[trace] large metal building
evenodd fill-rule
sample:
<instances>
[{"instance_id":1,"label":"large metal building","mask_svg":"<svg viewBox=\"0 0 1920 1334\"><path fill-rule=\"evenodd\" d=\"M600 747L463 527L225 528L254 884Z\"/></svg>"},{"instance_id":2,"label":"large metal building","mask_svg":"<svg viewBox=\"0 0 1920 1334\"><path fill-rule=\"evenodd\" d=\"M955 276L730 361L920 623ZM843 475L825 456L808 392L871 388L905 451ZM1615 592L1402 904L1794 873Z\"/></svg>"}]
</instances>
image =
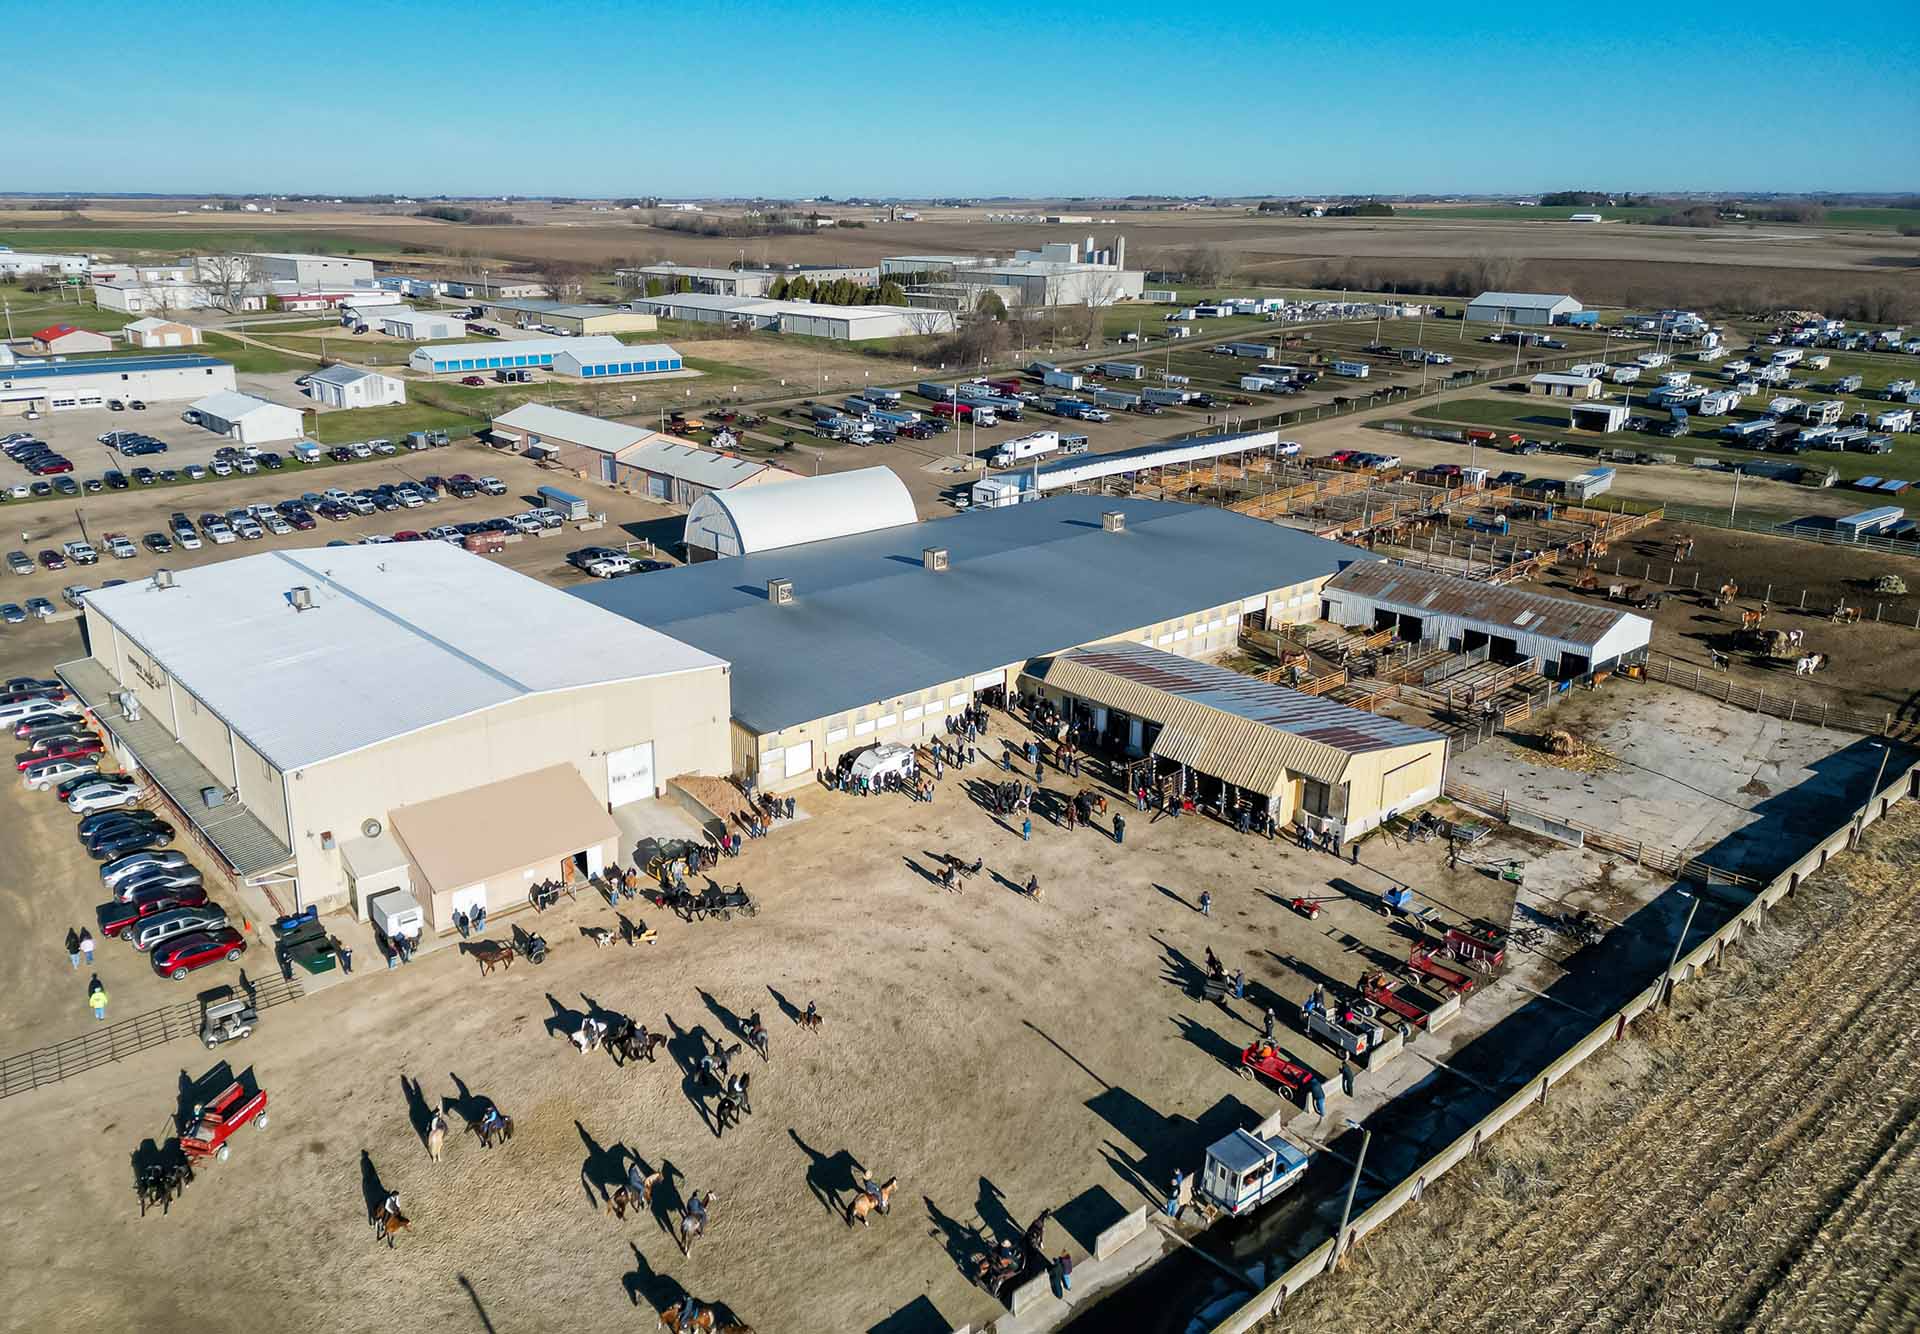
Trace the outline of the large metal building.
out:
<instances>
[{"instance_id":1,"label":"large metal building","mask_svg":"<svg viewBox=\"0 0 1920 1334\"><path fill-rule=\"evenodd\" d=\"M1372 560L1366 552L1221 509L1129 498L1065 495L1027 504L831 537L814 507L785 508L754 532L777 543L734 557L578 589L576 595L732 662L734 767L772 789L797 786L847 752L881 742L909 742L940 731L942 719L983 692L1009 688L1031 660L1100 641L1126 638L1186 657L1233 649L1246 617L1272 624L1315 618L1321 584L1350 562ZM746 501L812 494L806 481L707 498Z\"/></svg>"},{"instance_id":2,"label":"large metal building","mask_svg":"<svg viewBox=\"0 0 1920 1334\"><path fill-rule=\"evenodd\" d=\"M1201 804L1231 811L1242 804L1271 814L1276 825L1297 824L1347 841L1441 794L1446 764L1447 739L1437 733L1139 643L1119 641L1071 650L1029 670L1027 681L1071 719L1088 721L1108 748L1147 759L1154 777Z\"/></svg>"},{"instance_id":3,"label":"large metal building","mask_svg":"<svg viewBox=\"0 0 1920 1334\"><path fill-rule=\"evenodd\" d=\"M1558 323L1565 316L1583 310L1582 304L1569 295L1502 292L1486 292L1477 297L1467 306L1464 317L1466 321L1542 326Z\"/></svg>"},{"instance_id":4,"label":"large metal building","mask_svg":"<svg viewBox=\"0 0 1920 1334\"><path fill-rule=\"evenodd\" d=\"M109 399L173 402L196 399L213 392L234 390L236 383L233 365L205 355L189 354L94 358L77 361L0 365L0 412L45 411L103 407Z\"/></svg>"},{"instance_id":5,"label":"large metal building","mask_svg":"<svg viewBox=\"0 0 1920 1334\"><path fill-rule=\"evenodd\" d=\"M1647 618L1614 608L1476 581L1439 572L1380 562L1348 567L1322 589L1323 619L1345 626L1372 629L1396 626L1403 640L1437 644L1457 653L1483 653L1494 661L1535 662L1540 673L1551 678L1579 678L1642 653L1650 643L1652 624Z\"/></svg>"},{"instance_id":6,"label":"large metal building","mask_svg":"<svg viewBox=\"0 0 1920 1334\"><path fill-rule=\"evenodd\" d=\"M438 345L416 348L409 356L408 364L412 369L431 374L461 374L498 369L551 369L556 358L564 353L597 355L624 353L625 345L612 335L594 335L577 338L508 339Z\"/></svg>"},{"instance_id":7,"label":"large metal building","mask_svg":"<svg viewBox=\"0 0 1920 1334\"><path fill-rule=\"evenodd\" d=\"M694 501L687 516L683 539L689 561L759 553L915 523L918 515L904 484L890 468L875 467L794 480L743 491L710 492Z\"/></svg>"},{"instance_id":8,"label":"large metal building","mask_svg":"<svg viewBox=\"0 0 1920 1334\"><path fill-rule=\"evenodd\" d=\"M437 930L448 930L453 909L524 903L529 881L594 872L618 851L609 810L656 797L667 776L728 771L729 669L720 659L443 542L271 551L91 593L84 601L88 656L57 669L110 735L117 756L150 777L198 839L241 881L273 886L282 906L348 907L362 915L369 896L398 887L413 893Z\"/></svg>"}]
</instances>

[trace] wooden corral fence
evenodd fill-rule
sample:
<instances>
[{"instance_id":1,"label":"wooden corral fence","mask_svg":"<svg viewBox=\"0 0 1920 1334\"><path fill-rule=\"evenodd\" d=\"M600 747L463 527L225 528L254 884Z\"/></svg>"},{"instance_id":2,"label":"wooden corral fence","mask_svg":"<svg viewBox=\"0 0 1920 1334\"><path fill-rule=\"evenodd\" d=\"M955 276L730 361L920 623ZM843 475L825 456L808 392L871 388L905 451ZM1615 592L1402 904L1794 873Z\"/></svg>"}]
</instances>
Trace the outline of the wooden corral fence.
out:
<instances>
[{"instance_id":1,"label":"wooden corral fence","mask_svg":"<svg viewBox=\"0 0 1920 1334\"><path fill-rule=\"evenodd\" d=\"M1701 693L1729 705L1793 721L1871 735L1890 735L1898 730L1893 712L1869 713L1772 693L1733 682L1726 674L1664 659L1648 661L1643 667L1643 679L1663 682Z\"/></svg>"},{"instance_id":2,"label":"wooden corral fence","mask_svg":"<svg viewBox=\"0 0 1920 1334\"><path fill-rule=\"evenodd\" d=\"M1703 883L1750 887L1760 884L1752 877L1718 868L1673 849L1628 839L1601 828L1540 807L1511 801L1505 792L1497 793L1449 778L1445 784L1444 795L1450 799L1475 808L1510 823L1515 813L1539 818L1579 832L1587 846L1634 860L1635 864L1678 879L1688 879Z\"/></svg>"},{"instance_id":3,"label":"wooden corral fence","mask_svg":"<svg viewBox=\"0 0 1920 1334\"><path fill-rule=\"evenodd\" d=\"M0 1060L0 1099L79 1075L87 1071L181 1037L198 1037L201 1014L201 1004L196 998L95 1028L80 1036ZM304 996L299 980L275 975L254 985L250 998L257 1009L265 1009Z\"/></svg>"}]
</instances>

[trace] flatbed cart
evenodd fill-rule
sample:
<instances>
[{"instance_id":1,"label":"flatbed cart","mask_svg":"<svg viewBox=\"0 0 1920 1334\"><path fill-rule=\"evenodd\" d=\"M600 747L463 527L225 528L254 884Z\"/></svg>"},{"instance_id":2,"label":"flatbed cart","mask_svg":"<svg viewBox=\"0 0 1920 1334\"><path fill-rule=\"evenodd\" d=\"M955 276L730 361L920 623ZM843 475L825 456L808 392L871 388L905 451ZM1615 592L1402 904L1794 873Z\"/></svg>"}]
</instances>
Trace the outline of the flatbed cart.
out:
<instances>
[{"instance_id":1,"label":"flatbed cart","mask_svg":"<svg viewBox=\"0 0 1920 1334\"><path fill-rule=\"evenodd\" d=\"M1456 994L1464 994L1474 988L1476 980L1466 974L1439 961L1435 947L1426 945L1415 945L1410 948L1407 966L1414 972Z\"/></svg>"}]
</instances>

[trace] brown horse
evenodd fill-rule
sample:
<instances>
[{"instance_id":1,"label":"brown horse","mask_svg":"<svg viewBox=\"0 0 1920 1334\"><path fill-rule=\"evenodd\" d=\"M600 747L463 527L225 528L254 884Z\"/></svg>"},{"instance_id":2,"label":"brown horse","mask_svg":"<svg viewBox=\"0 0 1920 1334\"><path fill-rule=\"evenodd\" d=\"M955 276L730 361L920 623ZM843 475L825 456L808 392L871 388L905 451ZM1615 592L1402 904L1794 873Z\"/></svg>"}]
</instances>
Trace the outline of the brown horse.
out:
<instances>
[{"instance_id":1,"label":"brown horse","mask_svg":"<svg viewBox=\"0 0 1920 1334\"><path fill-rule=\"evenodd\" d=\"M897 1184L897 1177L891 1177L880 1185L877 1193L860 1191L847 1207L847 1220L849 1228L857 1220L864 1226L870 1226L867 1216L876 1211L884 1215L890 1212L890 1200Z\"/></svg>"},{"instance_id":2,"label":"brown horse","mask_svg":"<svg viewBox=\"0 0 1920 1334\"><path fill-rule=\"evenodd\" d=\"M395 1245L395 1237L402 1231L410 1230L411 1222L400 1210L396 1196L390 1196L382 1205L374 1220L376 1243L384 1238L391 1250Z\"/></svg>"},{"instance_id":3,"label":"brown horse","mask_svg":"<svg viewBox=\"0 0 1920 1334\"><path fill-rule=\"evenodd\" d=\"M515 946L506 942L486 940L460 942L459 951L475 956L479 963L481 976L487 976L497 967L509 969L516 954Z\"/></svg>"},{"instance_id":4,"label":"brown horse","mask_svg":"<svg viewBox=\"0 0 1920 1334\"><path fill-rule=\"evenodd\" d=\"M795 1022L805 1031L812 1033L820 1032L822 1025L822 1017L811 1002L807 1010L798 1016Z\"/></svg>"},{"instance_id":5,"label":"brown horse","mask_svg":"<svg viewBox=\"0 0 1920 1334\"><path fill-rule=\"evenodd\" d=\"M637 1214L650 1210L652 1192L664 1177L664 1170L647 1176L643 1180L641 1191L636 1195L629 1184L623 1183L612 1192L607 1203L607 1212L623 1222L630 1209Z\"/></svg>"},{"instance_id":6,"label":"brown horse","mask_svg":"<svg viewBox=\"0 0 1920 1334\"><path fill-rule=\"evenodd\" d=\"M503 1144L511 1141L514 1131L514 1123L511 1117L501 1113L492 1125L484 1119L472 1121L467 1124L467 1130L478 1137L483 1148L492 1148L496 1140Z\"/></svg>"},{"instance_id":7,"label":"brown horse","mask_svg":"<svg viewBox=\"0 0 1920 1334\"><path fill-rule=\"evenodd\" d=\"M623 1033L612 1048L625 1061L635 1061L644 1059L650 1063L656 1061L655 1053L669 1041L664 1033L646 1033L643 1039L639 1030L631 1027Z\"/></svg>"}]
</instances>

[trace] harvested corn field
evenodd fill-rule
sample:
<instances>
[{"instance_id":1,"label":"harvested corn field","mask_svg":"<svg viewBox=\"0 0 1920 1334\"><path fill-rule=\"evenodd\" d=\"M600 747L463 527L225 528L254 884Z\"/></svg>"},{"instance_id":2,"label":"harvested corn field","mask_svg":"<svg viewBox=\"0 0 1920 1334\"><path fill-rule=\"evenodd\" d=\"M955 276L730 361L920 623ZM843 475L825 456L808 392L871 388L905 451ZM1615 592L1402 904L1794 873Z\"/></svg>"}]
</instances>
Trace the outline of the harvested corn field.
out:
<instances>
[{"instance_id":1,"label":"harvested corn field","mask_svg":"<svg viewBox=\"0 0 1920 1334\"><path fill-rule=\"evenodd\" d=\"M1920 1076L1913 1059L1920 1013L1920 810L1910 804L1868 832L1862 855L1842 856L1717 971L1684 986L1676 1007L1583 1067L1550 1101L1497 1136L1477 1163L1456 1172L1358 1250L1347 1270L1307 1286L1267 1330L1342 1331L1362 1328L1814 1331L1909 1330L1920 1324L1920 1267L1912 1251L1920 1226Z\"/></svg>"}]
</instances>

